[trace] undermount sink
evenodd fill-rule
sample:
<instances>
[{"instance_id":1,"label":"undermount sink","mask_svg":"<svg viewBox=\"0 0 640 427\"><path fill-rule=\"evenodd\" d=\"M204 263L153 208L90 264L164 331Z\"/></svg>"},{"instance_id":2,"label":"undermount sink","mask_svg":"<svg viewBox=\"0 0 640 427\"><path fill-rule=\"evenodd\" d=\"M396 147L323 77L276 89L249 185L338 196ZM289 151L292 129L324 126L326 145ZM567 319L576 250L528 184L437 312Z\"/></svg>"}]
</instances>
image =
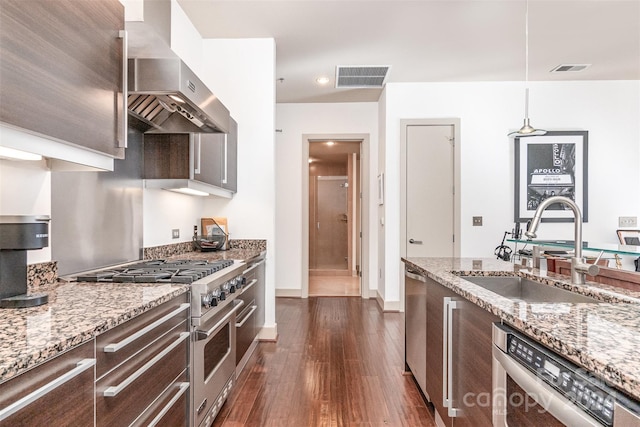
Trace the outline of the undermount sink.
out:
<instances>
[{"instance_id":1,"label":"undermount sink","mask_svg":"<svg viewBox=\"0 0 640 427\"><path fill-rule=\"evenodd\" d=\"M532 280L517 276L459 276L462 278L477 285L511 300L532 303L602 303L602 301L552 286L543 284Z\"/></svg>"}]
</instances>

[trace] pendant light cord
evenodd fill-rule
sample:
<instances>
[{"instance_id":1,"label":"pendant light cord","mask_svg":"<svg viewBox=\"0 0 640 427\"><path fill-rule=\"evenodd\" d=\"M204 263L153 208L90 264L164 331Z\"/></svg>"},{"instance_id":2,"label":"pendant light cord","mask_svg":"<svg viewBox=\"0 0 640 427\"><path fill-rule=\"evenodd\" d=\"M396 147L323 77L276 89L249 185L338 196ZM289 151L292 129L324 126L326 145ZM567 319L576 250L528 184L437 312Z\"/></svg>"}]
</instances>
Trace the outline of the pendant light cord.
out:
<instances>
[{"instance_id":1,"label":"pendant light cord","mask_svg":"<svg viewBox=\"0 0 640 427\"><path fill-rule=\"evenodd\" d=\"M529 79L529 15L529 4L528 0L526 0L525 5L525 118L528 119L529 89L528 81Z\"/></svg>"}]
</instances>

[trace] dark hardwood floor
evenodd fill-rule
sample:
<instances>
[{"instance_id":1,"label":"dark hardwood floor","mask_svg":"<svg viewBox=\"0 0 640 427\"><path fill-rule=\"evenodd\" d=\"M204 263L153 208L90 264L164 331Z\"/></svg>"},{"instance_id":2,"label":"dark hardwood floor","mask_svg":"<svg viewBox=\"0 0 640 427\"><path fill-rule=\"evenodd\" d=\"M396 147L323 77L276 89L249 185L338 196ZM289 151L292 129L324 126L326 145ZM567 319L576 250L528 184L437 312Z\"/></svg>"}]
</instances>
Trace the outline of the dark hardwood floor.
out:
<instances>
[{"instance_id":1,"label":"dark hardwood floor","mask_svg":"<svg viewBox=\"0 0 640 427\"><path fill-rule=\"evenodd\" d=\"M404 361L404 328L403 315L399 313L382 313L374 300L364 300L358 297L317 297L307 299L277 298L276 315L279 335L277 343L260 343L241 375L230 397L215 420L214 426L415 426L434 426L433 411L424 402L411 376L403 375Z\"/></svg>"}]
</instances>

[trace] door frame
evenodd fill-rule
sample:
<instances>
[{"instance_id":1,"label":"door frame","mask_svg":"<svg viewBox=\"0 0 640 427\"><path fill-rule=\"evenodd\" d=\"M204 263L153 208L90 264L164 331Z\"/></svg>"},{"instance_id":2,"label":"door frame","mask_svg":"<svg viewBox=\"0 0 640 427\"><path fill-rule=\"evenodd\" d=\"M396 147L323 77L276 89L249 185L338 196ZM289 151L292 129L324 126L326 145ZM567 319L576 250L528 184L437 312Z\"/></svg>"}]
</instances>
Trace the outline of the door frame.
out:
<instances>
[{"instance_id":1,"label":"door frame","mask_svg":"<svg viewBox=\"0 0 640 427\"><path fill-rule=\"evenodd\" d=\"M361 229L362 233L361 244L361 270L362 274L360 278L361 298L370 298L369 273L370 240L368 232L370 219L369 196L369 164L370 138L369 134L348 134L302 134L301 178L302 186L302 213L302 228L301 281L301 298L309 298L309 168L309 145L311 141L326 140L336 140L360 141L360 189L362 193L361 204Z\"/></svg>"},{"instance_id":2,"label":"door frame","mask_svg":"<svg viewBox=\"0 0 640 427\"><path fill-rule=\"evenodd\" d=\"M406 211L407 189L406 184L407 162L407 130L408 126L453 126L454 142L453 178L454 184L454 204L453 208L454 218L454 257L460 257L461 239L461 157L460 118L424 118L422 119L400 119L400 126L401 131L400 144L400 231L399 236L400 240L399 244L401 257L406 257L406 237L407 232L406 215ZM404 282L404 269L402 267L400 277L400 310L404 312L405 283Z\"/></svg>"}]
</instances>

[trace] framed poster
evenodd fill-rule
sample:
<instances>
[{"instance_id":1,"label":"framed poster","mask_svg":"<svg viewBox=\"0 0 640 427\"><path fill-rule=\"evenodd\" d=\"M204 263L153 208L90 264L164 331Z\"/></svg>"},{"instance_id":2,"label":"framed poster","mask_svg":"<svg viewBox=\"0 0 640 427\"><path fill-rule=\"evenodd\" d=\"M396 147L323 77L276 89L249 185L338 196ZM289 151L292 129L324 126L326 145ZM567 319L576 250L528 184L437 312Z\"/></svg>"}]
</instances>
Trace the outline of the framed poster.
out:
<instances>
[{"instance_id":1,"label":"framed poster","mask_svg":"<svg viewBox=\"0 0 640 427\"><path fill-rule=\"evenodd\" d=\"M545 199L552 196L564 196L573 200L580 209L584 222L588 222L588 131L551 131L542 136L515 137L515 201L514 218L515 222L526 222L532 218L539 204ZM548 207L542 217L542 222L573 222L573 213L570 208L561 204L553 204Z\"/></svg>"}]
</instances>

